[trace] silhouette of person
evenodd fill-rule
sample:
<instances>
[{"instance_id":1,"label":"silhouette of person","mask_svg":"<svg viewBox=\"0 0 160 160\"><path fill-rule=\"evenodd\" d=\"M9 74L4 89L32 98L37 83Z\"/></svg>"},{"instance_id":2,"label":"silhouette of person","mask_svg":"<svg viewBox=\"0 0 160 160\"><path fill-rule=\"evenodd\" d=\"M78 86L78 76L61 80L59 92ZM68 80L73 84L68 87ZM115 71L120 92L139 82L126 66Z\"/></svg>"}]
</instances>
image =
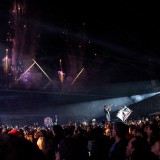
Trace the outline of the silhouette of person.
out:
<instances>
[{"instance_id":1,"label":"silhouette of person","mask_svg":"<svg viewBox=\"0 0 160 160\"><path fill-rule=\"evenodd\" d=\"M107 105L105 105L104 108L105 116L107 121L110 122L111 118L110 116L111 106Z\"/></svg>"}]
</instances>

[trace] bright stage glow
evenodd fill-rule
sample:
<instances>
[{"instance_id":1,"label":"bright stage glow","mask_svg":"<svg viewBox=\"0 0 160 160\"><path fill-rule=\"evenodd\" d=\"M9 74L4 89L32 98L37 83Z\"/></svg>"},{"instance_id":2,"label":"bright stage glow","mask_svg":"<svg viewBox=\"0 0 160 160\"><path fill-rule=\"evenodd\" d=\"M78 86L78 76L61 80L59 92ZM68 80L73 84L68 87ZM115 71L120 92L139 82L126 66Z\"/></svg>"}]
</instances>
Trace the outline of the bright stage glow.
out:
<instances>
[{"instance_id":1,"label":"bright stage glow","mask_svg":"<svg viewBox=\"0 0 160 160\"><path fill-rule=\"evenodd\" d=\"M151 97L156 95L160 93L160 92L155 92L157 93L151 93L140 95L134 95L130 97L122 97L106 99L99 100L87 102L72 104L66 105L66 108L70 108L64 112L67 114L71 113L77 117L81 118L78 120L81 121L89 121L92 119L98 119L102 117L105 117L105 115L103 111L104 105L110 105L112 106L111 113L112 114L112 112L118 112L121 108L123 106L127 106L127 107L143 100ZM135 97L139 98L137 102L132 100L133 96L135 99ZM134 116L134 106L132 109L132 113ZM78 116L77 114L78 111ZM112 115L111 117L112 120Z\"/></svg>"},{"instance_id":2,"label":"bright stage glow","mask_svg":"<svg viewBox=\"0 0 160 160\"><path fill-rule=\"evenodd\" d=\"M6 49L6 55L2 60L4 72L7 74L8 72L9 66L11 61L8 57L8 49Z\"/></svg>"},{"instance_id":3,"label":"bright stage glow","mask_svg":"<svg viewBox=\"0 0 160 160\"><path fill-rule=\"evenodd\" d=\"M65 73L62 72L64 71L58 71L59 78L62 84L63 84Z\"/></svg>"}]
</instances>

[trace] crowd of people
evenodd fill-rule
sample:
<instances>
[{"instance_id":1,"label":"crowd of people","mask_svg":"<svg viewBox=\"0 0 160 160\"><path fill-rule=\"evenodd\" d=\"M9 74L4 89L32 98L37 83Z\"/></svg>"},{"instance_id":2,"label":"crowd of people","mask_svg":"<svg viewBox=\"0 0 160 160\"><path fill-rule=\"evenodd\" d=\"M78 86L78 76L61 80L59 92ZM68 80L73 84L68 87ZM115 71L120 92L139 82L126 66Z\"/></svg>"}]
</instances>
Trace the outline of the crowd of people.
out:
<instances>
[{"instance_id":1,"label":"crowd of people","mask_svg":"<svg viewBox=\"0 0 160 160\"><path fill-rule=\"evenodd\" d=\"M160 119L158 116L150 119L134 120L130 120L126 123L120 121L118 122L113 122L103 121L99 123L95 119L90 122L77 124L73 122L64 125L56 124L52 126L48 127L42 127L37 124L32 126L28 126L26 125L22 127L17 126L5 125L0 126L0 156L2 160L26 160L30 159L43 160L144 160L156 160L160 159Z\"/></svg>"}]
</instances>

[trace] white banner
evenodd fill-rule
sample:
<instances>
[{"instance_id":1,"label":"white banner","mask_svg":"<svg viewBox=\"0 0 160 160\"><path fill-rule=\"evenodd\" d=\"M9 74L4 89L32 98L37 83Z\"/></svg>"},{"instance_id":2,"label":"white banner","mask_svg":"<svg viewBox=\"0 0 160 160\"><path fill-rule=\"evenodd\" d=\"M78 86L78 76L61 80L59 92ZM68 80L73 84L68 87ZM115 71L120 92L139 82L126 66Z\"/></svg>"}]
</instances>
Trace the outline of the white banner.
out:
<instances>
[{"instance_id":1,"label":"white banner","mask_svg":"<svg viewBox=\"0 0 160 160\"><path fill-rule=\"evenodd\" d=\"M120 110L118 111L117 116L119 118L124 122L126 121L132 112L133 111L129 109L129 108L125 106Z\"/></svg>"}]
</instances>

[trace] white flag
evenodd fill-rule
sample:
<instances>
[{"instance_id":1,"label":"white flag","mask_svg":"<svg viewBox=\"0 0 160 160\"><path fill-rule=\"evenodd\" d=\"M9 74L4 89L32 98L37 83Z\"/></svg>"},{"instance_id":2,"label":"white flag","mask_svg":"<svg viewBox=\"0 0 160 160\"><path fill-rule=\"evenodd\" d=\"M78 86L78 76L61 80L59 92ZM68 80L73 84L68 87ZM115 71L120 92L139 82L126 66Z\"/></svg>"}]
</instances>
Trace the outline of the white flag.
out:
<instances>
[{"instance_id":1,"label":"white flag","mask_svg":"<svg viewBox=\"0 0 160 160\"><path fill-rule=\"evenodd\" d=\"M123 122L127 120L127 119L130 115L132 113L132 109L131 111L128 107L124 106L121 110L118 111L117 115L118 119L119 117Z\"/></svg>"}]
</instances>

